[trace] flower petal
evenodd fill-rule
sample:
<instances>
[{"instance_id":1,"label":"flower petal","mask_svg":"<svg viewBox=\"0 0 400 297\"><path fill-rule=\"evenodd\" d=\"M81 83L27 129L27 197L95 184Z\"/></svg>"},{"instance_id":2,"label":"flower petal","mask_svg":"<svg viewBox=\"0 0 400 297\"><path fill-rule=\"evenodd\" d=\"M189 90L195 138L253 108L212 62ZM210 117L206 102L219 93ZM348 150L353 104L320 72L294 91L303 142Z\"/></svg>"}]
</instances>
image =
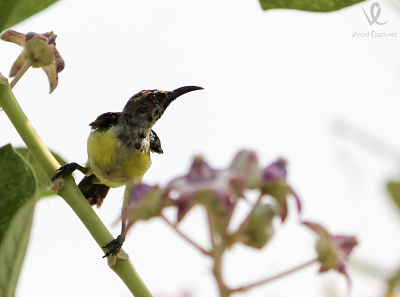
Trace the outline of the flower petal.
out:
<instances>
[{"instance_id":1,"label":"flower petal","mask_svg":"<svg viewBox=\"0 0 400 297\"><path fill-rule=\"evenodd\" d=\"M56 49L58 48L54 48L55 58L56 69L57 73L60 73L65 67L65 63L58 50Z\"/></svg>"},{"instance_id":2,"label":"flower petal","mask_svg":"<svg viewBox=\"0 0 400 297\"><path fill-rule=\"evenodd\" d=\"M240 150L234 158L229 168L230 171L233 171L238 174L245 179L247 186L252 189L258 186L260 182L261 176L261 171L258 162L258 158L254 151L246 150Z\"/></svg>"},{"instance_id":3,"label":"flower petal","mask_svg":"<svg viewBox=\"0 0 400 297\"><path fill-rule=\"evenodd\" d=\"M167 204L162 194L162 190L157 186L150 186L143 183L139 183L131 188L130 196L130 200L126 208L122 212L122 220L128 219L127 231L136 221L140 220L148 220L152 218L160 215L163 208L167 206Z\"/></svg>"},{"instance_id":4,"label":"flower petal","mask_svg":"<svg viewBox=\"0 0 400 297\"><path fill-rule=\"evenodd\" d=\"M144 195L150 190L154 187L152 187L144 183L140 183L132 188L130 195L130 199L129 204L131 206L137 205L139 203L144 199Z\"/></svg>"},{"instance_id":5,"label":"flower petal","mask_svg":"<svg viewBox=\"0 0 400 297\"><path fill-rule=\"evenodd\" d=\"M181 195L178 199L173 200L174 205L177 207L177 223L179 223L196 203L192 196L193 194L194 193L186 192Z\"/></svg>"},{"instance_id":6,"label":"flower petal","mask_svg":"<svg viewBox=\"0 0 400 297\"><path fill-rule=\"evenodd\" d=\"M30 32L25 35L25 43L27 43L33 40L39 39L44 41L48 44L47 40L49 39L42 34L39 34L34 32Z\"/></svg>"},{"instance_id":7,"label":"flower petal","mask_svg":"<svg viewBox=\"0 0 400 297\"><path fill-rule=\"evenodd\" d=\"M299 215L302 211L302 206L300 198L292 188L292 187L289 186L291 193L295 199Z\"/></svg>"},{"instance_id":8,"label":"flower petal","mask_svg":"<svg viewBox=\"0 0 400 297\"><path fill-rule=\"evenodd\" d=\"M187 176L187 179L189 183L201 183L208 182L216 178L216 170L212 169L207 162L205 162L203 158L200 156L196 156L193 160L191 167Z\"/></svg>"},{"instance_id":9,"label":"flower petal","mask_svg":"<svg viewBox=\"0 0 400 297\"><path fill-rule=\"evenodd\" d=\"M14 77L22 67L26 61L27 61L28 57L25 50L23 50L17 59L12 66L10 72L10 77Z\"/></svg>"},{"instance_id":10,"label":"flower petal","mask_svg":"<svg viewBox=\"0 0 400 297\"><path fill-rule=\"evenodd\" d=\"M58 75L56 69L55 63L53 63L43 67L42 68L45 72L48 78L50 85L50 94L54 91L58 84Z\"/></svg>"},{"instance_id":11,"label":"flower petal","mask_svg":"<svg viewBox=\"0 0 400 297\"><path fill-rule=\"evenodd\" d=\"M13 30L7 30L0 35L0 39L17 44L23 47L25 46L25 34L20 33Z\"/></svg>"},{"instance_id":12,"label":"flower petal","mask_svg":"<svg viewBox=\"0 0 400 297\"><path fill-rule=\"evenodd\" d=\"M337 235L333 237L333 239L339 247L344 253L346 257L350 255L354 248L358 243L357 239L353 236Z\"/></svg>"}]
</instances>

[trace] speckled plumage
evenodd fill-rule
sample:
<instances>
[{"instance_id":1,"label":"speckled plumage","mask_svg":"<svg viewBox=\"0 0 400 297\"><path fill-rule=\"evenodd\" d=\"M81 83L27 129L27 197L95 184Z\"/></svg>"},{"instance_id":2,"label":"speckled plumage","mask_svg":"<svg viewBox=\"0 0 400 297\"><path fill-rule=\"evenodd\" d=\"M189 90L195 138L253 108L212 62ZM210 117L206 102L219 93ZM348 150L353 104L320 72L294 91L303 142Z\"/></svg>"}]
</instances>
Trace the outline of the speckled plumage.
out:
<instances>
[{"instance_id":1,"label":"speckled plumage","mask_svg":"<svg viewBox=\"0 0 400 297\"><path fill-rule=\"evenodd\" d=\"M162 154L161 142L156 133L151 129L173 100L188 92L202 89L201 87L187 86L171 91L148 90L139 92L129 99L122 112L108 112L98 116L96 120L90 123L92 130L89 136L87 145L88 159L85 168L76 163L66 164L59 169L53 180L71 173L77 169L86 175L78 185L81 191L90 204L100 206L111 187L127 186L124 196L123 209L127 205L130 195L129 187L140 181L151 165L150 152ZM125 223L123 220L121 235L103 247L109 249L104 257L117 253L120 249L125 239Z\"/></svg>"},{"instance_id":2,"label":"speckled plumage","mask_svg":"<svg viewBox=\"0 0 400 297\"><path fill-rule=\"evenodd\" d=\"M92 131L88 139L88 160L86 166L88 170L87 175L79 185L82 192L92 205L96 204L100 206L104 197L100 197L94 189L99 185L104 185L108 187L118 187L140 181L151 165L150 152L162 154L161 142L157 135L152 129L154 125L161 117L172 101L184 94L191 91L201 89L198 87L183 87L173 91L147 90L142 91L136 94L129 99L122 112L110 112L102 114L94 121L90 124ZM90 187L88 179L94 184Z\"/></svg>"}]
</instances>

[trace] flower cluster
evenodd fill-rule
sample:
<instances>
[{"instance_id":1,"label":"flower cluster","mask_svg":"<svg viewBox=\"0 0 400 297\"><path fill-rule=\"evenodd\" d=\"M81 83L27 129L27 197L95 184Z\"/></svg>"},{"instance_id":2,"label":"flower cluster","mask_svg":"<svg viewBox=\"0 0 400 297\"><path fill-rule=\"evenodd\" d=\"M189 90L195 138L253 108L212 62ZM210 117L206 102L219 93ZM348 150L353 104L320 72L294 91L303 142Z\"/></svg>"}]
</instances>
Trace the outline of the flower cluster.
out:
<instances>
[{"instance_id":1,"label":"flower cluster","mask_svg":"<svg viewBox=\"0 0 400 297\"><path fill-rule=\"evenodd\" d=\"M209 218L213 219L215 227L219 229L220 236L224 238L229 246L237 242L256 248L262 248L269 240L273 234L272 220L277 216L284 222L288 212L287 201L288 197L293 196L297 202L298 210L301 211L300 200L286 181L286 163L282 158L263 168L260 168L257 156L253 151L242 150L236 155L228 168L224 169L214 169L200 156L194 158L189 170L186 174L172 180L163 188L156 186L150 186L143 183L138 184L132 188L130 204L123 212L123 219L127 219L129 227L139 220L145 220L161 215L163 207L175 207L177 211L176 220L178 224L195 205L202 205L207 211ZM237 230L231 233L227 232L227 227L239 199L247 199L245 194L247 190L258 191L259 199L254 205L246 220L244 220Z\"/></svg>"},{"instance_id":2,"label":"flower cluster","mask_svg":"<svg viewBox=\"0 0 400 297\"><path fill-rule=\"evenodd\" d=\"M23 49L23 50L13 65L10 71L10 77L14 77L25 65L34 67L35 68L41 68L45 71L50 83L50 94L57 87L58 81L58 73L64 69L65 63L57 49L55 41L57 36L52 32L41 34L32 32L25 34L20 33L13 30L7 30L0 35L0 39L20 45Z\"/></svg>"},{"instance_id":3,"label":"flower cluster","mask_svg":"<svg viewBox=\"0 0 400 297\"><path fill-rule=\"evenodd\" d=\"M257 155L252 151L242 150L233 159L230 165L224 169L214 169L201 157L195 157L187 173L171 180L165 187L155 186L140 183L132 187L130 195L130 202L122 214L122 219L127 220L129 229L137 220L146 220L162 215L163 208L172 207L176 209L176 223L171 223L175 228L195 205L202 205L206 210L212 237L218 238L218 246L212 247L220 251L228 249L235 244L240 243L253 248L261 249L268 243L274 234L274 218L284 222L288 214L288 198L293 197L296 203L298 213L302 212L300 200L287 181L287 162L283 159L279 159L263 168L259 166ZM318 257L315 261L321 263L320 272L335 270L344 275L350 283L345 264L350 254L357 243L355 237L339 235L331 235L325 228L318 224L310 222L301 223L310 229L318 235L316 246ZM246 217L233 232L228 226L233 213L241 199L251 204L251 209ZM258 196L257 201L251 203L248 197L248 192L252 193L256 192ZM194 245L210 256L214 252L208 252L195 244Z\"/></svg>"}]
</instances>

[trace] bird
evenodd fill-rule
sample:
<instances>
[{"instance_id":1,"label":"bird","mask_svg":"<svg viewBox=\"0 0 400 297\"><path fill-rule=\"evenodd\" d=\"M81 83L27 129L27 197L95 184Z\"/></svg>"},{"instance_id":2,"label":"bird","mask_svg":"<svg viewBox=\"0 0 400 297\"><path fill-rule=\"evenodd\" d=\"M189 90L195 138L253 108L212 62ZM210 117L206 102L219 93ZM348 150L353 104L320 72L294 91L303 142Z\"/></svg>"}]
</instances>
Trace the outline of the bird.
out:
<instances>
[{"instance_id":1,"label":"bird","mask_svg":"<svg viewBox=\"0 0 400 297\"><path fill-rule=\"evenodd\" d=\"M52 180L63 178L77 170L81 171L85 176L78 185L80 190L90 205L100 207L110 188L126 186L122 209L126 208L129 201L129 188L142 181L143 176L151 166L151 160L150 153L163 154L160 139L152 128L172 102L179 97L189 92L204 89L197 86L183 86L172 91L150 90L142 90L130 98L121 112L107 112L102 114L89 124L91 131L87 143L87 151L88 157L85 167L73 162L60 167ZM126 221L122 220L121 235L103 247L109 249L102 258L118 253L124 243L126 235Z\"/></svg>"}]
</instances>

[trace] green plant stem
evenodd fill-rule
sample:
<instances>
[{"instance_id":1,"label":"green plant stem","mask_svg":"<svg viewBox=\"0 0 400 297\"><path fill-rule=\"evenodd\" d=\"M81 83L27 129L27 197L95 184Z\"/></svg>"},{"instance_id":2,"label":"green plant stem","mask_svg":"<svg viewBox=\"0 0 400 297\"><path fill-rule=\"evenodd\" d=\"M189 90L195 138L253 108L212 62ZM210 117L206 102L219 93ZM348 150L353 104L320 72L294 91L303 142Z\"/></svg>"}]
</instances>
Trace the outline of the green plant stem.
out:
<instances>
[{"instance_id":1,"label":"green plant stem","mask_svg":"<svg viewBox=\"0 0 400 297\"><path fill-rule=\"evenodd\" d=\"M24 142L49 179L55 174L55 170L60 166L56 160L41 140L24 113L16 100L6 79L0 74L0 104ZM74 211L98 244L101 247L111 241L113 237L87 202L71 177L65 178L65 185L58 193ZM123 281L135 297L151 297L151 294L136 272L130 261L118 261L112 269Z\"/></svg>"},{"instance_id":2,"label":"green plant stem","mask_svg":"<svg viewBox=\"0 0 400 297\"><path fill-rule=\"evenodd\" d=\"M291 274L311 265L317 262L318 258L311 260L304 263L286 271L260 281L258 281L248 285L239 287L235 289L232 289L232 292L245 292L251 289L265 284L281 278Z\"/></svg>"},{"instance_id":3,"label":"green plant stem","mask_svg":"<svg viewBox=\"0 0 400 297\"><path fill-rule=\"evenodd\" d=\"M220 297L229 297L231 294L231 289L227 287L223 280L222 269L222 260L226 247L222 244L220 235L219 230L212 213L211 214L208 208L207 211L209 226L210 238L212 245L211 257L213 258L214 262L213 273L218 286Z\"/></svg>"},{"instance_id":4,"label":"green plant stem","mask_svg":"<svg viewBox=\"0 0 400 297\"><path fill-rule=\"evenodd\" d=\"M30 67L32 66L33 62L32 58L28 58L20 69L14 77L14 78L10 84L10 88L12 89L19 80L29 68Z\"/></svg>"}]
</instances>

